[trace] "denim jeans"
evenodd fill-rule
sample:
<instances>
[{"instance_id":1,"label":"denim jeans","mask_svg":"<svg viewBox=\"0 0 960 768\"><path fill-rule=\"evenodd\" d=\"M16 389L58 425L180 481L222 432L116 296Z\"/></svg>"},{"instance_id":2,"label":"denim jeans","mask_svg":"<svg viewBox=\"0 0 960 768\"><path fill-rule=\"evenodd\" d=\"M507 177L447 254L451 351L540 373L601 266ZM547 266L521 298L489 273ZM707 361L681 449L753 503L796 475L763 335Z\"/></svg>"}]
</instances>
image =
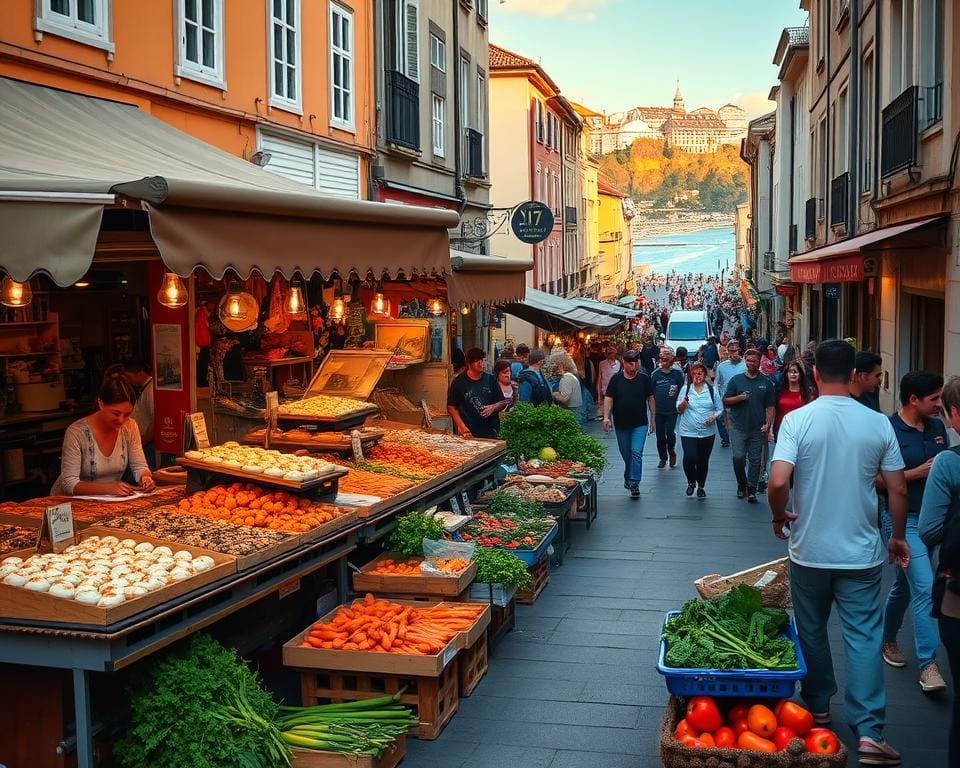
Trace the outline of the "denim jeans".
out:
<instances>
[{"instance_id":1,"label":"denim jeans","mask_svg":"<svg viewBox=\"0 0 960 768\"><path fill-rule=\"evenodd\" d=\"M791 593L801 648L809 671L801 686L801 695L811 712L829 712L831 698L837 691L827 626L832 607L836 604L844 644L846 703L847 721L858 737L881 738L885 720L886 697L883 677L881 584L882 566L864 569L821 569L802 566L790 562Z\"/></svg>"},{"instance_id":2,"label":"denim jeans","mask_svg":"<svg viewBox=\"0 0 960 768\"><path fill-rule=\"evenodd\" d=\"M936 620L931 616L932 602L933 571L929 551L918 535L918 515L908 514L906 522L906 539L909 545L911 554L910 562L906 571L895 565L896 579L887 597L884 615L883 640L895 641L908 607L911 611L917 662L921 670L935 660L939 642ZM888 512L884 511L881 518L883 541L888 542L892 532L892 521Z\"/></svg>"},{"instance_id":3,"label":"denim jeans","mask_svg":"<svg viewBox=\"0 0 960 768\"><path fill-rule=\"evenodd\" d=\"M663 413L657 412L655 415L655 427L658 455L661 460L667 461L669 453L674 453L676 445L676 426L679 414L675 411Z\"/></svg>"},{"instance_id":4,"label":"denim jeans","mask_svg":"<svg viewBox=\"0 0 960 768\"><path fill-rule=\"evenodd\" d=\"M760 479L763 446L767 439L767 435L756 429L746 432L731 424L730 432L733 468L739 487L745 487L755 491Z\"/></svg>"},{"instance_id":5,"label":"denim jeans","mask_svg":"<svg viewBox=\"0 0 960 768\"><path fill-rule=\"evenodd\" d=\"M717 428L722 444L729 444L730 439L726 421L727 417L726 410L721 417L716 420Z\"/></svg>"},{"instance_id":6,"label":"denim jeans","mask_svg":"<svg viewBox=\"0 0 960 768\"><path fill-rule=\"evenodd\" d=\"M630 486L638 485L642 477L642 456L649 427L644 425L629 429L615 429L619 449L625 465L624 480Z\"/></svg>"}]
</instances>

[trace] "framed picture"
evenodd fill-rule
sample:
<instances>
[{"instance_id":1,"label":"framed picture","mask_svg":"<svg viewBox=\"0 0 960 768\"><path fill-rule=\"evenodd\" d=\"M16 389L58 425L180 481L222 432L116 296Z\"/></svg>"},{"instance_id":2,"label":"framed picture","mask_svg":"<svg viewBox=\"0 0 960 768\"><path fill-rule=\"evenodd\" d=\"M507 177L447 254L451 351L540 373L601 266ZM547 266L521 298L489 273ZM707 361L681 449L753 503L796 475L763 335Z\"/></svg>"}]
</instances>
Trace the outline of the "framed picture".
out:
<instances>
[{"instance_id":1,"label":"framed picture","mask_svg":"<svg viewBox=\"0 0 960 768\"><path fill-rule=\"evenodd\" d=\"M182 391L184 387L181 333L181 326L177 324L154 324L154 385L156 390Z\"/></svg>"},{"instance_id":2,"label":"framed picture","mask_svg":"<svg viewBox=\"0 0 960 768\"><path fill-rule=\"evenodd\" d=\"M396 356L407 358L406 363L421 363L430 359L430 321L423 319L400 319L391 321L376 323L374 340L376 349L389 351Z\"/></svg>"}]
</instances>

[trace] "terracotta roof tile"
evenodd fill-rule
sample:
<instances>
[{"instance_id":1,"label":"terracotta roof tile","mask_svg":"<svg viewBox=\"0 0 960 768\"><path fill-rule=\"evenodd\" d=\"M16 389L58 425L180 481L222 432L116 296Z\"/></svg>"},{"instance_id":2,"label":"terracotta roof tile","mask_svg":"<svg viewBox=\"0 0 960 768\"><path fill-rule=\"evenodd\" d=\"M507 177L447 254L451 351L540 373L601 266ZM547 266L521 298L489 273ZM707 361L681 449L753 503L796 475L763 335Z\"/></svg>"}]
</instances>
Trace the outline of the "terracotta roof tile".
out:
<instances>
[{"instance_id":1,"label":"terracotta roof tile","mask_svg":"<svg viewBox=\"0 0 960 768\"><path fill-rule=\"evenodd\" d=\"M528 67L536 66L536 63L532 60L491 43L488 45L488 59L490 68L505 68Z\"/></svg>"},{"instance_id":2,"label":"terracotta roof tile","mask_svg":"<svg viewBox=\"0 0 960 768\"><path fill-rule=\"evenodd\" d=\"M602 176L598 178L598 192L601 193L616 196L624 199L627 196L614 187L614 186Z\"/></svg>"}]
</instances>

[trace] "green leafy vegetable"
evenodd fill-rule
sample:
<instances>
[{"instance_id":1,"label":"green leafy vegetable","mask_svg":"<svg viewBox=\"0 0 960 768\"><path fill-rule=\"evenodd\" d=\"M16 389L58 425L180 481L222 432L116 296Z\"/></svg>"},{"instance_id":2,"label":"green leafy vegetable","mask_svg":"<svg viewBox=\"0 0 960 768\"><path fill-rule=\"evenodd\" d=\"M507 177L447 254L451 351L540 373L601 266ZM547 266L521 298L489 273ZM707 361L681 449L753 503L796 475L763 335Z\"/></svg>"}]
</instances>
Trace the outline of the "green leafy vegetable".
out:
<instances>
[{"instance_id":1,"label":"green leafy vegetable","mask_svg":"<svg viewBox=\"0 0 960 768\"><path fill-rule=\"evenodd\" d=\"M486 506L486 512L494 516L508 515L519 518L537 519L545 517L543 506L540 502L525 502L514 496L499 489L491 494Z\"/></svg>"},{"instance_id":2,"label":"green leafy vegetable","mask_svg":"<svg viewBox=\"0 0 960 768\"><path fill-rule=\"evenodd\" d=\"M121 765L127 768L155 768L160 765L181 768L279 768L290 764L289 753L275 724L279 709L268 693L261 688L255 675L234 651L225 649L206 634L198 634L176 646L164 657L146 662L133 678L130 690L130 719L126 733L116 742L115 753Z\"/></svg>"},{"instance_id":3,"label":"green leafy vegetable","mask_svg":"<svg viewBox=\"0 0 960 768\"><path fill-rule=\"evenodd\" d=\"M606 460L604 448L600 442L591 436L584 434L573 413L566 409L547 404L535 406L525 403L517 403L501 421L500 438L506 441L509 452L516 457L536 458L543 447L552 447L559 457L582 462L593 469L600 470L605 466Z\"/></svg>"},{"instance_id":4,"label":"green leafy vegetable","mask_svg":"<svg viewBox=\"0 0 960 768\"><path fill-rule=\"evenodd\" d=\"M760 590L747 585L738 585L722 596L709 600L691 600L684 604L679 615L670 620L664 628L663 635L668 644L666 659L667 665L680 668L741 669L766 669L777 670L796 669L798 665L795 646L791 639L782 635L788 623L787 613L779 609L763 608Z\"/></svg>"},{"instance_id":5,"label":"green leafy vegetable","mask_svg":"<svg viewBox=\"0 0 960 768\"><path fill-rule=\"evenodd\" d=\"M475 581L485 583L497 583L507 586L511 586L521 590L528 588L531 582L531 576L525 564L517 557L510 553L495 549L481 546L476 548L474 558L478 565Z\"/></svg>"},{"instance_id":6,"label":"green leafy vegetable","mask_svg":"<svg viewBox=\"0 0 960 768\"><path fill-rule=\"evenodd\" d=\"M388 548L406 556L424 556L423 545L423 539L438 540L443 538L446 532L443 521L433 516L417 511L412 511L397 517L396 525L387 542Z\"/></svg>"}]
</instances>

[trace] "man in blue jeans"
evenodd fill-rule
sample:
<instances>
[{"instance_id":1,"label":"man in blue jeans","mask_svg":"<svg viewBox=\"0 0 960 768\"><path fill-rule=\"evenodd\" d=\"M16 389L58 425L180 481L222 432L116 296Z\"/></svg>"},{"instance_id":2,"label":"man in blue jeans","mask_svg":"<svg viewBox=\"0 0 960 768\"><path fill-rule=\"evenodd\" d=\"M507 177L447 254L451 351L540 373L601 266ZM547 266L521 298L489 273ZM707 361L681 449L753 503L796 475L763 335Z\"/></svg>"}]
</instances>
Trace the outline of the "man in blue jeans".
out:
<instances>
[{"instance_id":1,"label":"man in blue jeans","mask_svg":"<svg viewBox=\"0 0 960 768\"><path fill-rule=\"evenodd\" d=\"M883 678L881 576L885 558L906 569L910 561L910 549L905 539L907 488L899 446L890 419L859 404L848 395L854 368L854 349L844 341L833 339L819 344L816 351L814 374L820 397L785 417L779 431L767 490L775 536L789 540L791 592L801 648L809 669L800 691L817 724L831 723L830 699L837 691L827 627L832 607L836 604L845 650L846 723L856 732L861 765L900 765L900 754L883 740L886 698ZM877 495L873 479L880 474L887 489L892 530L885 557L877 522ZM788 518L786 506L793 476L792 513Z\"/></svg>"},{"instance_id":2,"label":"man in blue jeans","mask_svg":"<svg viewBox=\"0 0 960 768\"><path fill-rule=\"evenodd\" d=\"M896 568L896 579L887 598L884 616L883 658L888 665L899 668L906 667L906 659L896 641L908 606L911 612L920 686L925 694L944 690L946 686L936 661L939 641L936 622L932 614L932 592L934 576L930 552L918 535L918 522L927 478L936 455L949 448L949 440L944 424L937 416L941 409L941 393L944 379L938 374L925 371L911 371L901 378L899 390L901 409L890 417L906 469L908 504L906 536L912 555L909 567L905 569ZM893 525L884 504L881 519L883 536L888 538Z\"/></svg>"},{"instance_id":3,"label":"man in blue jeans","mask_svg":"<svg viewBox=\"0 0 960 768\"><path fill-rule=\"evenodd\" d=\"M649 376L640 368L639 361L640 355L638 350L630 350L623 355L623 368L612 377L606 388L603 404L603 428L606 433L614 426L619 449L624 461L624 487L629 490L631 498L640 499L639 483L642 477L642 456L646 438L654 429L656 409L652 385ZM651 417L648 422L647 408Z\"/></svg>"}]
</instances>

